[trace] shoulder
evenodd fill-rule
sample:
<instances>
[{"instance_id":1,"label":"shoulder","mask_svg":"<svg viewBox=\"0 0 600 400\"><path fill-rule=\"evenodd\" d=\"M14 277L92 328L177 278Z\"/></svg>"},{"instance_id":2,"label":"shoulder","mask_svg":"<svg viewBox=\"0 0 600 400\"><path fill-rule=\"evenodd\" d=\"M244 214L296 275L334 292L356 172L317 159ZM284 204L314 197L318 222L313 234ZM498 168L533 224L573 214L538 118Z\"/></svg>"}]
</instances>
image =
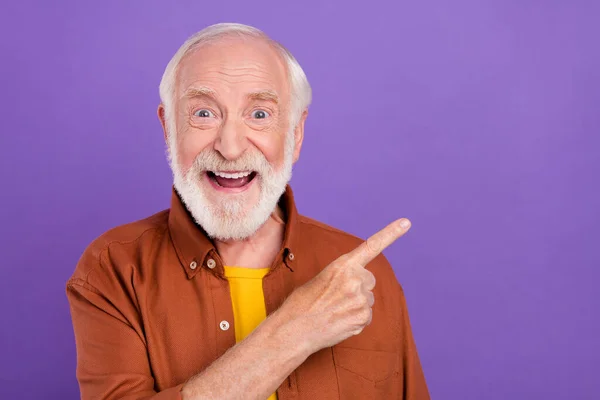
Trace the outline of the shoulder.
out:
<instances>
[{"instance_id":1,"label":"shoulder","mask_svg":"<svg viewBox=\"0 0 600 400\"><path fill-rule=\"evenodd\" d=\"M303 241L309 241L311 247L317 254L322 252L330 255L328 262L332 261L336 258L353 250L362 243L364 239L306 216L299 215L300 232L304 239ZM387 281L391 284L389 290L397 291L398 283L395 274L389 261L383 254L381 254L367 265L367 269L374 273L378 282L382 281Z\"/></svg>"},{"instance_id":2,"label":"shoulder","mask_svg":"<svg viewBox=\"0 0 600 400\"><path fill-rule=\"evenodd\" d=\"M71 283L75 281L89 283L90 277L95 272L123 267L142 255L141 252L152 247L152 243L161 239L168 231L168 220L169 210L164 210L146 218L115 227L102 234L89 244L81 256L69 281ZM110 273L116 271L104 271Z\"/></svg>"},{"instance_id":3,"label":"shoulder","mask_svg":"<svg viewBox=\"0 0 600 400\"><path fill-rule=\"evenodd\" d=\"M299 215L299 221L300 229L303 235L310 235L310 237L324 241L331 245L337 245L343 248L353 248L359 245L363 241L358 237L339 229L303 215Z\"/></svg>"}]
</instances>

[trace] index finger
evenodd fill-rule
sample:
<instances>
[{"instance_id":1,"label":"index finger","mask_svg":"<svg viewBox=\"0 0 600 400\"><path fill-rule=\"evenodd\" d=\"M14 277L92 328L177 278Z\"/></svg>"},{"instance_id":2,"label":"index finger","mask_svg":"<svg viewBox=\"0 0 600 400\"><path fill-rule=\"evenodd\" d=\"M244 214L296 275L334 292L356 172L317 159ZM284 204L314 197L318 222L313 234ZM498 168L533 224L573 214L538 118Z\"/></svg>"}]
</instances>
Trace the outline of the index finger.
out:
<instances>
[{"instance_id":1,"label":"index finger","mask_svg":"<svg viewBox=\"0 0 600 400\"><path fill-rule=\"evenodd\" d=\"M381 230L370 237L347 255L352 260L364 266L378 256L381 252L409 230L411 225L410 221L404 217L391 223Z\"/></svg>"}]
</instances>

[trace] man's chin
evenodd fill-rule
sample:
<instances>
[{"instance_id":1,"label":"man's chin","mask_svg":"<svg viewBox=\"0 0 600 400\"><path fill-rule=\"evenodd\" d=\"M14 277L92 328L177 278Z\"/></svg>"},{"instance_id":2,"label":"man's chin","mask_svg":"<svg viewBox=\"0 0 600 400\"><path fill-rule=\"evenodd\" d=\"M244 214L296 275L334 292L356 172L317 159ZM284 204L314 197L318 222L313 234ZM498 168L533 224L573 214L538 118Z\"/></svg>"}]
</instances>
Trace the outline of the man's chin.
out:
<instances>
[{"instance_id":1,"label":"man's chin","mask_svg":"<svg viewBox=\"0 0 600 400\"><path fill-rule=\"evenodd\" d=\"M246 212L232 213L226 212L222 213L218 211L211 215L209 223L202 224L209 236L214 239L221 240L241 240L249 238L253 235L263 226L265 221L259 220L257 215L250 215Z\"/></svg>"}]
</instances>

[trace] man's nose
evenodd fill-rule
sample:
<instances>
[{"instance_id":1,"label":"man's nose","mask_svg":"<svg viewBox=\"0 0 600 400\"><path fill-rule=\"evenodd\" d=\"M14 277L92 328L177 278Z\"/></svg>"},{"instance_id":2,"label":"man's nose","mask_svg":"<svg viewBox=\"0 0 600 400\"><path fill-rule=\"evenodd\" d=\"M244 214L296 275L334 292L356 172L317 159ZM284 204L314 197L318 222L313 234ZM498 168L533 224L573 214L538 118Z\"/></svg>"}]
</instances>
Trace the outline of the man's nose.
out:
<instances>
[{"instance_id":1,"label":"man's nose","mask_svg":"<svg viewBox=\"0 0 600 400\"><path fill-rule=\"evenodd\" d=\"M214 144L214 149L220 153L226 160L234 160L240 157L247 149L249 144L245 133L244 124L235 120L234 118L227 118L222 125Z\"/></svg>"}]
</instances>

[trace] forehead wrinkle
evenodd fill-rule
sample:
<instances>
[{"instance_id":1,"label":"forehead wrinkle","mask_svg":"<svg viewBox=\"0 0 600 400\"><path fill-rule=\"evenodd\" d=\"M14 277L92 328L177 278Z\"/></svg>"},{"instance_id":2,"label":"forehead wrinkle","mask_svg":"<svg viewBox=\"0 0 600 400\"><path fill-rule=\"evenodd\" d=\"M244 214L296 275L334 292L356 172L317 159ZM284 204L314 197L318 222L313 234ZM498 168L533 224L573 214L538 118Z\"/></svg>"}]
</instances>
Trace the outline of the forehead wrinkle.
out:
<instances>
[{"instance_id":1,"label":"forehead wrinkle","mask_svg":"<svg viewBox=\"0 0 600 400\"><path fill-rule=\"evenodd\" d=\"M215 74L203 75L201 78L195 79L188 85L188 89L184 91L184 97L186 94L195 95L201 95L214 98L218 96L218 92L210 87L221 88L227 91L241 84L246 87L248 91L252 91L247 96L253 95L252 97L260 97L271 100L278 99L279 96L277 84L273 80L258 76L248 77L250 76L231 76L221 73L213 73ZM259 94L262 96L253 96Z\"/></svg>"},{"instance_id":2,"label":"forehead wrinkle","mask_svg":"<svg viewBox=\"0 0 600 400\"><path fill-rule=\"evenodd\" d=\"M241 65L225 60L221 62L208 60L202 60L194 66L194 64L186 65L186 75L193 76L209 77L212 75L221 75L228 76L232 78L245 77L260 79L267 79L275 82L281 80L285 81L287 78L287 70L280 65L267 64L259 62L245 62Z\"/></svg>"},{"instance_id":3,"label":"forehead wrinkle","mask_svg":"<svg viewBox=\"0 0 600 400\"><path fill-rule=\"evenodd\" d=\"M239 93L248 98L263 98L278 104L283 100L280 95L287 97L285 91L289 85L287 69L278 53L275 59L271 60L256 59L250 54L248 59L242 59L233 52L231 60L224 56L223 52L214 56L203 57L202 50L198 49L187 55L182 63L179 78L179 84L190 88L186 92L192 95L198 94L216 99L222 90L228 91L242 84L239 89L245 88L245 93ZM208 91L194 91L193 87L204 86L212 88L212 93Z\"/></svg>"},{"instance_id":4,"label":"forehead wrinkle","mask_svg":"<svg viewBox=\"0 0 600 400\"><path fill-rule=\"evenodd\" d=\"M244 73L240 72L218 71L212 71L201 74L205 77L209 78L213 75L217 75L221 77L224 77L236 80L242 80L246 78L255 79L267 82L272 82L276 81L276 76L270 73L253 71Z\"/></svg>"},{"instance_id":5,"label":"forehead wrinkle","mask_svg":"<svg viewBox=\"0 0 600 400\"><path fill-rule=\"evenodd\" d=\"M219 69L230 70L234 70L249 71L253 70L266 71L271 65L260 62L254 62L246 61L241 64L233 62L222 62L218 63Z\"/></svg>"}]
</instances>

